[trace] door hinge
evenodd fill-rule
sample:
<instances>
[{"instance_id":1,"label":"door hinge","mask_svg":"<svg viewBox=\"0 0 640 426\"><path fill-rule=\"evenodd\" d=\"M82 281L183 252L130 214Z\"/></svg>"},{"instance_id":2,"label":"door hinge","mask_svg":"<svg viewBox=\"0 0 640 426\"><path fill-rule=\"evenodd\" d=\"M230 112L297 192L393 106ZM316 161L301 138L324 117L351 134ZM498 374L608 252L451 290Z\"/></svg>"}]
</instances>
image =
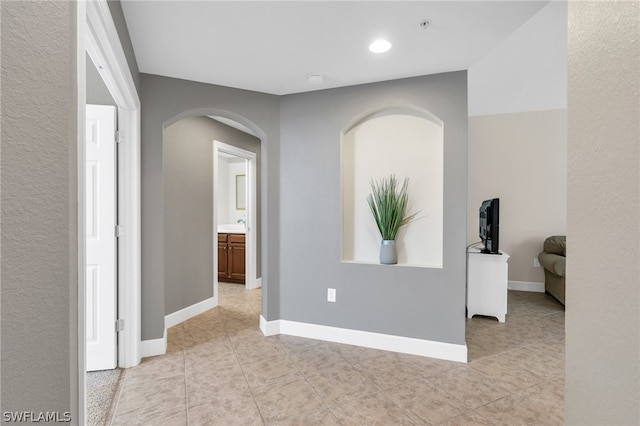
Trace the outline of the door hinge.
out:
<instances>
[{"instance_id":1,"label":"door hinge","mask_svg":"<svg viewBox=\"0 0 640 426\"><path fill-rule=\"evenodd\" d=\"M115 234L116 238L123 237L125 234L125 229L123 225L116 225L115 230Z\"/></svg>"},{"instance_id":2,"label":"door hinge","mask_svg":"<svg viewBox=\"0 0 640 426\"><path fill-rule=\"evenodd\" d=\"M116 332L118 332L123 331L125 326L124 321L124 319L117 319L115 324Z\"/></svg>"},{"instance_id":3,"label":"door hinge","mask_svg":"<svg viewBox=\"0 0 640 426\"><path fill-rule=\"evenodd\" d=\"M124 135L122 131L118 130L117 130L115 134L116 143L123 143L125 139L124 140Z\"/></svg>"}]
</instances>

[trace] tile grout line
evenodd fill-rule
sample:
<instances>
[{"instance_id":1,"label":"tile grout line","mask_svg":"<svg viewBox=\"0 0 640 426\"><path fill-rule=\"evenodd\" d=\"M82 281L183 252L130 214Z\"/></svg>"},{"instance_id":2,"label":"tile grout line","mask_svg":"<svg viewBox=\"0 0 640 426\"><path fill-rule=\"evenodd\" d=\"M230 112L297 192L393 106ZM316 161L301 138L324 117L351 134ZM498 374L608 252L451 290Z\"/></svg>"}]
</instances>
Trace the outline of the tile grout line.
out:
<instances>
[{"instance_id":1,"label":"tile grout line","mask_svg":"<svg viewBox=\"0 0 640 426\"><path fill-rule=\"evenodd\" d=\"M128 376L126 368L122 373L124 377L121 378L121 383L118 387L116 399L114 403L112 412L110 416L111 417L108 421L108 425L112 425L115 419L119 404L121 396L124 390Z\"/></svg>"},{"instance_id":2,"label":"tile grout line","mask_svg":"<svg viewBox=\"0 0 640 426\"><path fill-rule=\"evenodd\" d=\"M188 394L189 394L188 390L189 386L187 378L186 353L185 355L184 327L181 326L182 330L181 337L182 335L181 347L181 351L183 362L183 375L185 387L185 415L186 425L189 426L190 422L189 413L189 399Z\"/></svg>"},{"instance_id":3,"label":"tile grout line","mask_svg":"<svg viewBox=\"0 0 640 426\"><path fill-rule=\"evenodd\" d=\"M304 371L300 368L297 362L293 358L293 362L301 373L306 383L312 388L314 392L320 399L325 406L338 422L341 426L343 424L338 416L327 402L319 393L312 383L308 380L307 376Z\"/></svg>"},{"instance_id":4,"label":"tile grout line","mask_svg":"<svg viewBox=\"0 0 640 426\"><path fill-rule=\"evenodd\" d=\"M242 363L239 356L233 343L229 337L228 332L227 333L227 339L229 339L229 343L231 348L232 349L237 361L243 376L246 385L249 390L251 397L258 412L261 418L263 425L267 425L263 414L258 404L253 390L249 383ZM254 309L250 306L252 310Z\"/></svg>"}]
</instances>

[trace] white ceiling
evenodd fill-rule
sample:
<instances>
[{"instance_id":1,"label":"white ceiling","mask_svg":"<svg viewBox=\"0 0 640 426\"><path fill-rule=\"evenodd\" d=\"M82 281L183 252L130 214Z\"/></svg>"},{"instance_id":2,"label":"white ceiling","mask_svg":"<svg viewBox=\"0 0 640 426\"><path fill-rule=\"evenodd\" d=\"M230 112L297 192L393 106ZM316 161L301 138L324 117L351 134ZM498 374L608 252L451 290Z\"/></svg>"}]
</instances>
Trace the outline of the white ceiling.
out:
<instances>
[{"instance_id":1,"label":"white ceiling","mask_svg":"<svg viewBox=\"0 0 640 426\"><path fill-rule=\"evenodd\" d=\"M451 71L467 69L546 5L548 1L326 1L139 1L121 0L140 72L208 83L280 95ZM381 54L368 52L368 45L378 37L387 38L394 46L389 52ZM323 75L324 83L311 86L307 76L317 73ZM431 19L432 25L425 30L418 24L424 19Z\"/></svg>"}]
</instances>

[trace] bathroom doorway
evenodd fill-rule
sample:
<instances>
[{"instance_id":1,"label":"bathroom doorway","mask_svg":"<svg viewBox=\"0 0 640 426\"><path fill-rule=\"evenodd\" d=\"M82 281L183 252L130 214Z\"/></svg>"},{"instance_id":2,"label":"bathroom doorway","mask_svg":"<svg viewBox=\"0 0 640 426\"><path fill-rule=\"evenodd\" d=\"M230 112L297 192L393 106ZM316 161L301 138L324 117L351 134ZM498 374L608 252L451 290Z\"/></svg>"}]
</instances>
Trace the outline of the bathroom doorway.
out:
<instances>
[{"instance_id":1,"label":"bathroom doorway","mask_svg":"<svg viewBox=\"0 0 640 426\"><path fill-rule=\"evenodd\" d=\"M214 289L214 298L218 299L218 281L241 282L238 265L244 264L244 284L247 291L261 286L260 280L257 276L257 179L256 154L214 139L213 160L214 164L213 201L213 223L214 227L213 244L215 253L213 265ZM223 235L224 241L220 240L219 235ZM229 278L221 278L221 273ZM221 261L226 263L221 268Z\"/></svg>"}]
</instances>

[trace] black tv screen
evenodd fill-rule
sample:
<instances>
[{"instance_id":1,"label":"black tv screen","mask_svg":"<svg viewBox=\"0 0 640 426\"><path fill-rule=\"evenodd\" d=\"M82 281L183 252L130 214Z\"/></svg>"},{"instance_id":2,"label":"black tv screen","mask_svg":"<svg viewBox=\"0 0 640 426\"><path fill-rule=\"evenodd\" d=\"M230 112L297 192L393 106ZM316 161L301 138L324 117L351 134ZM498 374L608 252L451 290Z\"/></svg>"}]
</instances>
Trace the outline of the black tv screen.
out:
<instances>
[{"instance_id":1,"label":"black tv screen","mask_svg":"<svg viewBox=\"0 0 640 426\"><path fill-rule=\"evenodd\" d=\"M499 201L498 197L493 199L484 201L479 210L479 235L483 245L484 245L483 253L495 254L499 254Z\"/></svg>"}]
</instances>

